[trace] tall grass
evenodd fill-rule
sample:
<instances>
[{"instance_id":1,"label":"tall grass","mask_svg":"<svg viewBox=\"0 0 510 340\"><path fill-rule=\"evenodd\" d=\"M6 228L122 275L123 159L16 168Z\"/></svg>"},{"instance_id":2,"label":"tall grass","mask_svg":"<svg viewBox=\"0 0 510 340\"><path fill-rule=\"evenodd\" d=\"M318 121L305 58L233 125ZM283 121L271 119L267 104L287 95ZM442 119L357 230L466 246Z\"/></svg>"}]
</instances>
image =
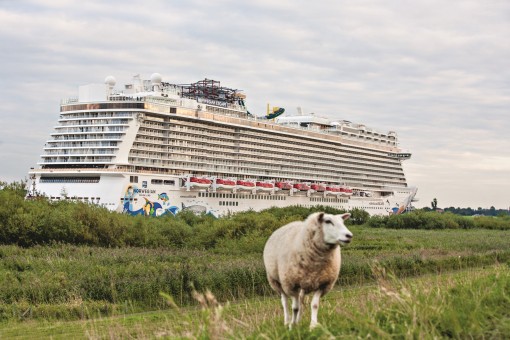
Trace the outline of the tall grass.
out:
<instances>
[{"instance_id":1,"label":"tall grass","mask_svg":"<svg viewBox=\"0 0 510 340\"><path fill-rule=\"evenodd\" d=\"M423 282L419 280L403 281L383 267L376 267L378 289L366 298L359 301L359 305L348 309L339 302L335 308L336 313L329 314L325 321L325 329L336 336L348 337L393 339L456 338L456 339L477 338L505 339L510 335L510 271L508 266L499 266L486 272L445 278L441 277Z\"/></svg>"},{"instance_id":2,"label":"tall grass","mask_svg":"<svg viewBox=\"0 0 510 340\"><path fill-rule=\"evenodd\" d=\"M310 318L309 308L305 308L302 322L290 332L283 324L283 314L279 298L274 297L245 300L238 303L221 303L211 292L196 293L195 297L199 301L198 308L182 308L172 303L172 310L125 315L121 318L105 318L72 322L51 323L36 321L29 323L10 323L0 328L0 338L20 337L31 338L49 337L54 338L143 338L242 339L350 339L364 338L391 339L425 339L444 338L467 339L507 339L510 332L510 268L506 265L489 266L484 269L466 269L441 275L430 275L409 279L401 279L376 264L374 275L378 280L375 285L338 289L331 292L322 299L319 314L320 326L311 331L308 327ZM164 300L172 302L172 296L163 293ZM310 301L309 297L304 301L308 305Z\"/></svg>"},{"instance_id":3,"label":"tall grass","mask_svg":"<svg viewBox=\"0 0 510 340\"><path fill-rule=\"evenodd\" d=\"M162 291L172 295L177 305L182 307L194 304L193 291L209 289L221 303L256 296L273 296L267 283L261 257L263 246L269 235L280 226L295 220L302 220L313 211L342 212L326 207L290 207L283 209L272 208L261 212L248 211L218 219L205 215L197 216L190 212L183 212L174 217L158 218L134 217L110 212L102 208L81 203L67 202L52 203L44 199L25 201L21 194L22 190L5 188L0 191L0 289L0 320L52 319L67 320L168 308L158 293ZM420 212L398 216L368 218L363 211L353 210L353 219L348 221L355 236L354 242L343 250L343 265L339 283L344 286L364 284L375 280L371 268L373 261L377 261L400 277L442 272L510 261L509 220L502 218L471 219L444 214Z\"/></svg>"},{"instance_id":4,"label":"tall grass","mask_svg":"<svg viewBox=\"0 0 510 340\"><path fill-rule=\"evenodd\" d=\"M168 308L159 295L161 291L170 294L179 306L194 305L193 290L204 291L209 288L220 302L233 301L258 296L274 296L267 283L261 255L263 243L257 243L246 249L247 237L241 237L238 243L218 243L215 248L207 250L127 247L129 248L109 248L58 244L25 248L12 245L0 246L0 320L51 319L74 319ZM387 229L371 229L360 226L352 226L356 241L342 250L343 264L339 282L339 286L360 285L375 281L371 268L374 260L400 277L437 273L510 261L509 232L496 230L444 230L438 231L404 230L397 232Z\"/></svg>"}]
</instances>

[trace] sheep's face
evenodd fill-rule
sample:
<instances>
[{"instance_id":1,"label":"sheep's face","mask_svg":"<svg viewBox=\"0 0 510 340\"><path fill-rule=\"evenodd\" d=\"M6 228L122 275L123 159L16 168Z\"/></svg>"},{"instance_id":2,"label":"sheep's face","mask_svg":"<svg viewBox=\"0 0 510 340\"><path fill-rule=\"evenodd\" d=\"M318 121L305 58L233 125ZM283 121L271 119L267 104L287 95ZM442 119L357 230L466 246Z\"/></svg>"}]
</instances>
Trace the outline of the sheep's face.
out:
<instances>
[{"instance_id":1,"label":"sheep's face","mask_svg":"<svg viewBox=\"0 0 510 340\"><path fill-rule=\"evenodd\" d=\"M320 213L319 216L319 223L322 227L324 238L325 243L332 245L338 244L343 245L350 243L352 239L353 235L344 224L344 221L350 217L349 213L339 215L335 215Z\"/></svg>"}]
</instances>

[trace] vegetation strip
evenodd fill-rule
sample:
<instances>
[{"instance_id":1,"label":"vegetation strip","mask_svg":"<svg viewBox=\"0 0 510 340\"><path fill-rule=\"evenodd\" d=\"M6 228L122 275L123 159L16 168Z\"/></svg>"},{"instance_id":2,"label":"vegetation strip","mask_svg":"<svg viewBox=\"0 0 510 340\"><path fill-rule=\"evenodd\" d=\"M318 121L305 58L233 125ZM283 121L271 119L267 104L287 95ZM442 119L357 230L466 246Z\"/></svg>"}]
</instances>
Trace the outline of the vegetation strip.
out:
<instances>
[{"instance_id":1,"label":"vegetation strip","mask_svg":"<svg viewBox=\"0 0 510 340\"><path fill-rule=\"evenodd\" d=\"M290 332L281 324L281 307L275 299L264 298L250 299L222 306L214 303L197 308L185 308L81 321L49 322L45 320L25 322L10 322L2 325L0 332L2 338L22 337L29 338L57 338L154 337L162 336L191 338L220 336L230 338L322 338L330 334L336 337L365 337L369 336L381 338L406 337L481 337L504 338L510 330L510 270L508 265L497 265L484 268L468 269L447 273L400 280L376 266L374 270L378 278L377 284L336 289L322 301L321 326L310 334L306 322Z\"/></svg>"},{"instance_id":2,"label":"vegetation strip","mask_svg":"<svg viewBox=\"0 0 510 340\"><path fill-rule=\"evenodd\" d=\"M302 220L317 210L337 215L343 212L327 207L290 207L282 209L271 208L261 212L248 211L218 219L188 212L165 218L133 217L110 212L98 206L72 202L51 203L43 198L26 202L22 185L0 183L0 330L0 338L12 334L12 330L25 329L29 335L32 327L42 329L38 335L66 333L71 324L77 335L105 336L102 320L125 320L139 328L115 324L116 329L106 327L111 336L118 334L145 336L200 336L213 337L217 334L236 337L237 329L245 328L241 336L247 338L260 331L268 337L287 338L289 333L279 333L279 323L267 328L255 328L280 319L279 307L266 314L257 314L258 309L266 310L266 296L272 303L276 300L268 285L262 262L262 249L269 235L277 228L292 221ZM355 209L347 223L354 236L353 242L342 250L343 265L338 283L342 289L349 287L366 287L367 283L381 282L380 271L387 271L400 278L434 273L443 276L448 272L510 263L510 216L503 214L496 217L467 217L420 210L409 214L371 218L363 211ZM398 310L394 313L377 312L376 305L351 315L340 301L336 311L344 317L323 330L319 337L328 337L334 334L387 337L405 329L415 329L417 333L397 333L399 337L421 337L422 331L444 328L437 337L468 337L461 331L463 322L450 312L450 321L431 318L436 323L417 329L400 315L412 315L413 308L405 295L390 289L388 296L400 296L395 307L388 302L388 311ZM474 288L463 293L464 300L473 297L481 301L490 300L492 295L485 296L479 287L492 287L487 293L502 291L492 309L500 314L480 316L481 320L493 320L499 323L492 327L503 334L509 329L505 312L499 312L501 306L506 306L509 294L505 270L475 287L466 281L462 285ZM244 301L247 318L242 313L226 321L217 303L228 306L228 300L233 305ZM177 308L203 321L203 328L188 330L197 320L180 320L182 314L168 311ZM500 337L500 333L486 333L488 324L478 324L478 329L464 328L480 337ZM348 319L366 328L356 328L343 324L351 333L334 328ZM205 306L206 313L187 309L200 303ZM298 328L291 337L301 338L305 329ZM411 293L414 300L427 299L418 292ZM466 306L462 313L485 306ZM147 328L137 324L139 319L147 320ZM399 311L400 303L410 309L405 312ZM171 324L172 318L179 319L181 323ZM162 299L161 291L172 298ZM162 329L153 329L151 320ZM424 313L431 313L423 303Z\"/></svg>"}]
</instances>

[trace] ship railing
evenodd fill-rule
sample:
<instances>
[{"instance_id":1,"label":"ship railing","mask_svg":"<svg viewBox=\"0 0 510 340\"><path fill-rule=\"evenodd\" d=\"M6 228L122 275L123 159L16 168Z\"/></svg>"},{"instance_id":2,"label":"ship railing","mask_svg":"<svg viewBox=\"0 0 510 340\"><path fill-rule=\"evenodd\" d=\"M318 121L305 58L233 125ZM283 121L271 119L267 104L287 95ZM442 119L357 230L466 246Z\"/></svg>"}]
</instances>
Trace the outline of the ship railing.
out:
<instances>
[{"instance_id":1,"label":"ship railing","mask_svg":"<svg viewBox=\"0 0 510 340\"><path fill-rule=\"evenodd\" d=\"M74 140L72 141L80 140L85 142L88 141L95 141L110 140L114 140L121 141L122 137L106 135L100 138L84 138L84 135L83 135L79 137L73 137L67 136L55 135L54 139L47 142L60 142ZM86 134L85 137L87 137Z\"/></svg>"},{"instance_id":2,"label":"ship railing","mask_svg":"<svg viewBox=\"0 0 510 340\"><path fill-rule=\"evenodd\" d=\"M386 171L382 175L400 175L401 167L388 165L388 166L381 165L380 163L367 161L361 166L358 161L347 159L340 157L335 157L334 159L328 158L324 160L317 159L315 163L319 163L313 167L324 168L329 168L338 169L338 162L342 162L346 166L356 167L357 170L361 169L372 172L377 175L382 171ZM266 157L267 158L266 162L286 166L293 166L296 164L292 161L301 161L304 165L302 156L287 153L280 159L275 160L270 157ZM265 153L253 153L247 152L239 156L239 161L246 161L263 162L265 157L260 157L266 155ZM259 157L253 157L258 155Z\"/></svg>"},{"instance_id":3,"label":"ship railing","mask_svg":"<svg viewBox=\"0 0 510 340\"><path fill-rule=\"evenodd\" d=\"M175 137L177 136L172 136L173 139L176 139L184 141L188 141L203 142L226 145L232 146L236 145L234 140L223 140L219 139L217 140L211 141L211 139L200 136L193 137L189 136L181 136Z\"/></svg>"},{"instance_id":4,"label":"ship railing","mask_svg":"<svg viewBox=\"0 0 510 340\"><path fill-rule=\"evenodd\" d=\"M240 139L236 137L232 135L232 136L225 135L225 133L232 133L232 131L226 131L216 130L213 132L188 129L170 128L165 128L165 130L176 133L183 133L200 136L206 136L215 138L219 138L229 140L238 140Z\"/></svg>"},{"instance_id":5,"label":"ship railing","mask_svg":"<svg viewBox=\"0 0 510 340\"><path fill-rule=\"evenodd\" d=\"M152 170L137 170L137 172L149 173L166 174L177 175L176 170L180 170L179 173L184 174L190 173L207 172L212 172L230 174L232 173L230 168L220 168L210 169L207 167L203 167L177 166L172 168L173 172L171 173L165 170L158 171ZM291 181L293 180L297 181L301 180L304 176L310 178L309 174L298 174L282 172L276 174L276 172L268 176L276 178L284 178ZM340 183L340 182L337 176L313 176L312 180L320 182L325 182ZM267 177L268 175L262 171L244 170L236 172L244 176L253 177L262 176Z\"/></svg>"},{"instance_id":6,"label":"ship railing","mask_svg":"<svg viewBox=\"0 0 510 340\"><path fill-rule=\"evenodd\" d=\"M367 164L361 165L357 162L352 162L347 159L337 158L345 163L344 164L356 167L357 171L362 170L364 174L379 177L402 176L404 175L398 171L402 168L388 166L384 167L385 172L381 174L381 164L374 162L367 162ZM180 156L165 157L157 156L157 158L166 159L172 159L184 161L190 159L186 156L211 156L211 152L227 152L233 150L225 149L217 149L206 152L195 151L191 152L171 150L167 150L160 148L150 148L138 146L135 146L136 149L147 151L152 151L162 153L170 152L175 155L179 155ZM250 154L259 155L264 155L264 153L252 153L248 152L240 156L239 161L246 162L251 162L264 163L264 159L260 157L250 157ZM295 155L285 155L285 161L279 160L276 168L282 165L285 166L295 166L292 162L294 160L302 160L302 158ZM337 164L334 162L321 162L319 168L325 171L333 171L337 169ZM220 161L218 162L211 162L215 164L227 164L234 165L234 163L226 161ZM271 164L275 163L272 159L267 159L265 163ZM141 156L150 158L150 154L138 155ZM201 160L196 160L196 162L201 162ZM308 168L312 168L311 164ZM399 173L395 173L396 170Z\"/></svg>"},{"instance_id":7,"label":"ship railing","mask_svg":"<svg viewBox=\"0 0 510 340\"><path fill-rule=\"evenodd\" d=\"M107 152L103 151L93 152L87 151L89 152L78 152L79 150L71 150L67 152L47 152L41 157L61 156L65 156L74 155L72 156L81 155L97 155L110 156L114 156L118 153L116 152Z\"/></svg>"},{"instance_id":8,"label":"ship railing","mask_svg":"<svg viewBox=\"0 0 510 340\"><path fill-rule=\"evenodd\" d=\"M293 125L292 128L301 130L330 135L339 136L347 139L366 142L385 145L388 144L394 144L395 141L383 134L378 133L371 135L363 135L359 134L359 130L353 130L354 135L342 134L340 130L334 129L328 129L322 130L317 128L311 127L302 127L298 125ZM372 130L369 131L372 132Z\"/></svg>"},{"instance_id":9,"label":"ship railing","mask_svg":"<svg viewBox=\"0 0 510 340\"><path fill-rule=\"evenodd\" d=\"M169 138L163 133L154 133L146 131L140 130L139 129L137 133L140 135L144 135L156 137L163 138Z\"/></svg>"},{"instance_id":10,"label":"ship railing","mask_svg":"<svg viewBox=\"0 0 510 340\"><path fill-rule=\"evenodd\" d=\"M205 161L208 164L215 164L232 166L255 167L260 167L265 162L264 168L268 170L276 170L281 168L281 166L290 167L295 167L295 163L284 161L280 161L275 164L274 160L269 159L241 156L238 161L227 161L214 159ZM391 168L382 173L380 167L364 166L352 163L352 167L356 167L356 172L358 173L362 170L360 175L364 178L367 176L371 176L372 178L385 179L393 181L399 180L397 176L403 176L403 173L395 173ZM190 155L195 157L206 156L210 156L201 152L188 153L184 152L172 152L172 157L156 157L162 159L174 161L180 161L194 163L204 163L204 159L189 159ZM319 166L303 163L301 167L305 173L311 170L318 171L322 173L329 172L334 173L338 168L335 163L322 164ZM345 173L349 174L350 172L347 168ZM259 164L259 165L249 163L252 162Z\"/></svg>"},{"instance_id":11,"label":"ship railing","mask_svg":"<svg viewBox=\"0 0 510 340\"><path fill-rule=\"evenodd\" d=\"M338 177L333 174L330 177L326 174L318 174L310 175L310 171L302 171L282 172L275 169L269 173L267 172L267 168L262 169L248 166L243 166L242 168L237 170L236 173L257 176L272 177L277 178L281 177L288 178L308 178L317 181L326 181L324 180L338 182ZM197 163L196 165L186 165L172 164L172 169L178 169L198 171L213 172L221 172L232 173L232 169L239 167L235 166L219 165L208 164L206 165Z\"/></svg>"},{"instance_id":12,"label":"ship railing","mask_svg":"<svg viewBox=\"0 0 510 340\"><path fill-rule=\"evenodd\" d=\"M313 151L319 151L323 150L323 143L312 143L317 145L316 147L312 146L307 146L301 145L300 148L301 148ZM252 136L241 136L240 139L241 141L254 142L260 142L260 138L259 138ZM295 141L291 138L287 138L282 136L281 138L280 136L280 142L277 142L278 145L286 146L288 145L284 142L292 143ZM260 134L253 134L258 136ZM259 136L263 138L263 135Z\"/></svg>"},{"instance_id":13,"label":"ship railing","mask_svg":"<svg viewBox=\"0 0 510 340\"><path fill-rule=\"evenodd\" d=\"M217 113L203 112L198 113L190 111L191 112L181 112L180 114L184 116L191 116L204 119L235 124L268 130L272 130L295 134L296 128L283 126L270 121L257 120L257 119L233 117L226 115ZM364 140L360 140L356 138L349 138L339 137L343 140L348 140L350 144L360 146L372 146L376 144L384 148L385 151L393 151L396 145L369 141ZM339 136L329 132L325 132L321 130L314 130L299 128L305 136L318 137L317 134L323 135L325 140L338 141Z\"/></svg>"},{"instance_id":14,"label":"ship railing","mask_svg":"<svg viewBox=\"0 0 510 340\"><path fill-rule=\"evenodd\" d=\"M315 157L311 156L312 157L322 164L332 164L335 166L339 165L334 161L358 166L360 159L354 160L345 156L333 156L329 155L322 157L317 158L317 153L314 153ZM373 157L366 156L362 157L364 165L370 165L369 169L379 170L382 167L389 170L400 170L401 166L397 164L390 163L382 164L379 159ZM263 151L243 150L243 153L239 156L243 159L252 160L259 159L260 156L265 156L271 158L272 153L268 153L267 151ZM298 161L302 161L304 155L306 158L306 155L300 154L295 153L290 150L285 150L280 148L282 157L287 160ZM379 160L379 162L374 161Z\"/></svg>"},{"instance_id":15,"label":"ship railing","mask_svg":"<svg viewBox=\"0 0 510 340\"><path fill-rule=\"evenodd\" d=\"M197 123L191 121L186 123L186 126L173 126L169 127L169 130L175 131L179 132L179 131L183 132L187 132L189 131L189 127L195 127L199 129L203 129L203 124ZM232 133L232 129L219 127L214 127L214 131L218 133L222 132L231 133Z\"/></svg>"},{"instance_id":16,"label":"ship railing","mask_svg":"<svg viewBox=\"0 0 510 340\"><path fill-rule=\"evenodd\" d=\"M116 119L116 121L109 121L105 120L103 121L87 122L83 123L80 121L75 120L71 121L66 121L61 123L57 126L54 127L59 129L66 128L91 128L104 127L117 126L128 127L129 125L128 119L124 119L125 121L123 122L119 120L121 119Z\"/></svg>"}]
</instances>

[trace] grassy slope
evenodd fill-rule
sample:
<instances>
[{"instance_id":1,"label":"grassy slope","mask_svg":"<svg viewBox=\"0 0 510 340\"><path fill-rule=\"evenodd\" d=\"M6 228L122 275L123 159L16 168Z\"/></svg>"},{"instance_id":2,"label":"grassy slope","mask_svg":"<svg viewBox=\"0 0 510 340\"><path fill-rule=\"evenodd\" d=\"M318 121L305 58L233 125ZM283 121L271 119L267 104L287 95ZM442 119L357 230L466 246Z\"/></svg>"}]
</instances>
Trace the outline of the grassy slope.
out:
<instances>
[{"instance_id":1,"label":"grassy slope","mask_svg":"<svg viewBox=\"0 0 510 340\"><path fill-rule=\"evenodd\" d=\"M104 248L62 245L33 247L25 249L14 246L0 246L0 320L19 320L42 319L65 320L80 319L98 315L115 315L166 308L165 302L159 295L160 290L171 294L180 307L194 302L188 283L192 282L197 290L203 291L208 287L220 301L231 301L258 296L269 296L271 292L267 284L261 258L261 250L256 249L248 253L237 252L233 244L229 247L219 247L209 251L132 248ZM510 261L510 231L473 229L469 230L399 230L352 227L356 240L343 250L343 266L339 282L341 286L366 284L375 281L371 269L375 261L400 277L443 272Z\"/></svg>"},{"instance_id":2,"label":"grassy slope","mask_svg":"<svg viewBox=\"0 0 510 340\"><path fill-rule=\"evenodd\" d=\"M220 307L213 303L205 308L178 308L167 311L151 312L83 321L56 322L34 321L21 323L11 322L1 325L0 338L22 337L27 338L66 338L107 337L114 338L129 337L146 338L150 337L219 338L328 338L333 337L352 338L369 336L379 338L430 338L434 336L459 338L476 337L505 338L510 335L510 270L508 265L497 265L485 268L469 269L447 273L400 280L381 274L383 267L375 268L378 273L378 284L353 287L334 290L322 300L319 317L322 326L310 332L308 328L309 316L308 307L304 315L304 321L295 329L288 331L283 327L281 306L277 297L250 299Z\"/></svg>"}]
</instances>

